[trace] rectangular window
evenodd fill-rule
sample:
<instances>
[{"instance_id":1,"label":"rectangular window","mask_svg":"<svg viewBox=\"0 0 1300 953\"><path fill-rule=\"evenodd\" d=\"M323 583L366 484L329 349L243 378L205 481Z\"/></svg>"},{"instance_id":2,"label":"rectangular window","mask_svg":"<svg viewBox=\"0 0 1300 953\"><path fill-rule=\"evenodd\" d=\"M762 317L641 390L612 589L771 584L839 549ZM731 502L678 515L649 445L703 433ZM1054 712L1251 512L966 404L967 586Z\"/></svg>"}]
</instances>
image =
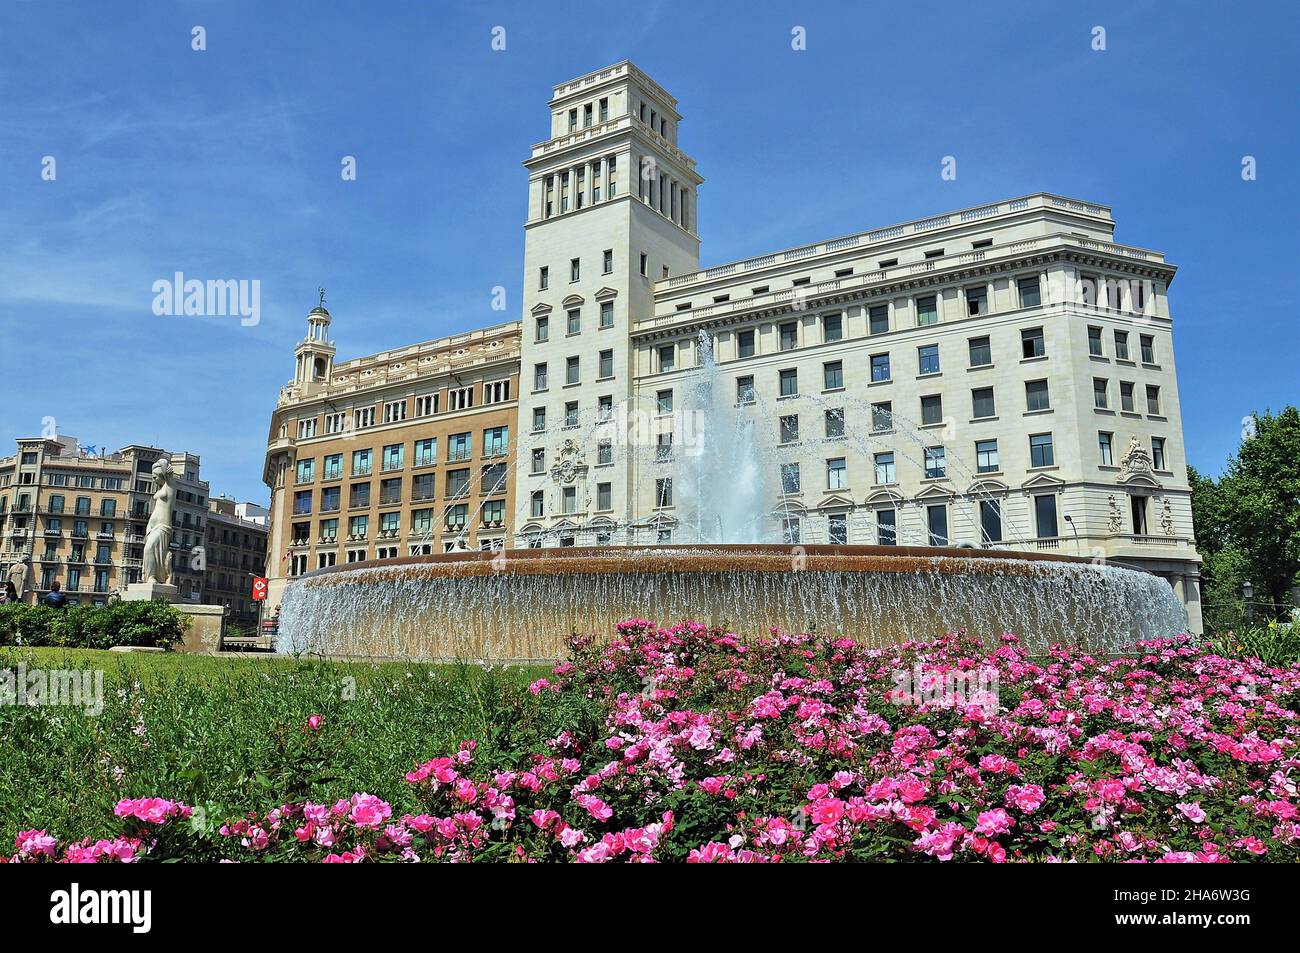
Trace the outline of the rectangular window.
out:
<instances>
[{"instance_id":1,"label":"rectangular window","mask_svg":"<svg viewBox=\"0 0 1300 953\"><path fill-rule=\"evenodd\" d=\"M798 392L798 378L796 369L784 369L779 372L779 393L781 397L788 397L797 396Z\"/></svg>"},{"instance_id":2,"label":"rectangular window","mask_svg":"<svg viewBox=\"0 0 1300 953\"><path fill-rule=\"evenodd\" d=\"M570 260L570 282L578 282L580 279L580 258L574 258Z\"/></svg>"},{"instance_id":3,"label":"rectangular window","mask_svg":"<svg viewBox=\"0 0 1300 953\"><path fill-rule=\"evenodd\" d=\"M341 489L338 485L322 488L321 501L321 508L322 512L330 512L339 510L341 503Z\"/></svg>"},{"instance_id":4,"label":"rectangular window","mask_svg":"<svg viewBox=\"0 0 1300 953\"><path fill-rule=\"evenodd\" d=\"M546 407L535 407L533 410L533 421L532 428L534 432L544 431L546 427Z\"/></svg>"},{"instance_id":5,"label":"rectangular window","mask_svg":"<svg viewBox=\"0 0 1300 953\"><path fill-rule=\"evenodd\" d=\"M672 344L658 346L658 354L660 369L661 372L669 372L675 369L675 362L676 346Z\"/></svg>"},{"instance_id":6,"label":"rectangular window","mask_svg":"<svg viewBox=\"0 0 1300 953\"><path fill-rule=\"evenodd\" d=\"M826 460L827 472L827 490L842 490L848 487L846 462L845 458L834 458Z\"/></svg>"},{"instance_id":7,"label":"rectangular window","mask_svg":"<svg viewBox=\"0 0 1300 953\"><path fill-rule=\"evenodd\" d=\"M939 349L937 344L919 346L918 351L918 360L919 374L923 375L940 373Z\"/></svg>"},{"instance_id":8,"label":"rectangular window","mask_svg":"<svg viewBox=\"0 0 1300 953\"><path fill-rule=\"evenodd\" d=\"M1152 365L1156 364L1154 350L1154 338L1150 335L1140 335L1141 360L1145 364Z\"/></svg>"},{"instance_id":9,"label":"rectangular window","mask_svg":"<svg viewBox=\"0 0 1300 953\"><path fill-rule=\"evenodd\" d=\"M921 418L923 426L943 424L942 399L940 395L928 395L921 398Z\"/></svg>"},{"instance_id":10,"label":"rectangular window","mask_svg":"<svg viewBox=\"0 0 1300 953\"><path fill-rule=\"evenodd\" d=\"M890 381L890 366L889 353L872 355L870 359L871 365L871 380L874 382Z\"/></svg>"},{"instance_id":11,"label":"rectangular window","mask_svg":"<svg viewBox=\"0 0 1300 953\"><path fill-rule=\"evenodd\" d=\"M844 387L843 374L843 367L842 362L838 361L828 362L823 365L824 375L824 390L831 390L840 389Z\"/></svg>"},{"instance_id":12,"label":"rectangular window","mask_svg":"<svg viewBox=\"0 0 1300 953\"><path fill-rule=\"evenodd\" d=\"M1000 505L997 500L981 500L979 506L982 542L987 544L1002 542L1002 523Z\"/></svg>"},{"instance_id":13,"label":"rectangular window","mask_svg":"<svg viewBox=\"0 0 1300 953\"><path fill-rule=\"evenodd\" d=\"M1099 459L1101 466L1113 466L1113 434L1109 432L1099 432L1098 437Z\"/></svg>"},{"instance_id":14,"label":"rectangular window","mask_svg":"<svg viewBox=\"0 0 1300 953\"><path fill-rule=\"evenodd\" d=\"M869 310L869 333L873 335L887 333L889 329L889 308L887 304L872 306Z\"/></svg>"},{"instance_id":15,"label":"rectangular window","mask_svg":"<svg viewBox=\"0 0 1300 953\"><path fill-rule=\"evenodd\" d=\"M993 418L996 414L994 392L994 388L990 387L972 389L972 396L973 418L978 419Z\"/></svg>"},{"instance_id":16,"label":"rectangular window","mask_svg":"<svg viewBox=\"0 0 1300 953\"><path fill-rule=\"evenodd\" d=\"M1114 333L1114 343L1116 360L1124 361L1129 360L1128 337L1128 332L1116 330Z\"/></svg>"},{"instance_id":17,"label":"rectangular window","mask_svg":"<svg viewBox=\"0 0 1300 953\"><path fill-rule=\"evenodd\" d=\"M780 469L782 492L786 494L796 494L800 492L801 488L800 465L796 463L786 463L781 465Z\"/></svg>"},{"instance_id":18,"label":"rectangular window","mask_svg":"<svg viewBox=\"0 0 1300 953\"><path fill-rule=\"evenodd\" d=\"M928 538L929 546L949 546L947 511L946 505L930 505L926 507Z\"/></svg>"},{"instance_id":19,"label":"rectangular window","mask_svg":"<svg viewBox=\"0 0 1300 953\"><path fill-rule=\"evenodd\" d=\"M571 309L567 311L566 319L567 321L567 335L575 335L581 332L581 313L580 309Z\"/></svg>"},{"instance_id":20,"label":"rectangular window","mask_svg":"<svg viewBox=\"0 0 1300 953\"><path fill-rule=\"evenodd\" d=\"M467 495L470 490L470 470L466 469L449 470L446 476L446 496L450 498L458 497Z\"/></svg>"},{"instance_id":21,"label":"rectangular window","mask_svg":"<svg viewBox=\"0 0 1300 953\"><path fill-rule=\"evenodd\" d=\"M997 472L999 469L998 444L996 439L976 441L977 473L984 473Z\"/></svg>"},{"instance_id":22,"label":"rectangular window","mask_svg":"<svg viewBox=\"0 0 1300 953\"><path fill-rule=\"evenodd\" d=\"M843 337L843 332L842 315L838 314L827 315L823 317L823 339L824 343L831 343L840 341Z\"/></svg>"},{"instance_id":23,"label":"rectangular window","mask_svg":"<svg viewBox=\"0 0 1300 953\"><path fill-rule=\"evenodd\" d=\"M545 472L545 450L542 448L533 448L531 455L531 468L530 472L533 474L541 474Z\"/></svg>"},{"instance_id":24,"label":"rectangular window","mask_svg":"<svg viewBox=\"0 0 1300 953\"><path fill-rule=\"evenodd\" d=\"M614 374L614 353L612 349L600 351L598 357L598 379L604 379L612 378Z\"/></svg>"},{"instance_id":25,"label":"rectangular window","mask_svg":"<svg viewBox=\"0 0 1300 953\"><path fill-rule=\"evenodd\" d=\"M937 479L946 477L946 452L944 446L925 447L925 475L927 479Z\"/></svg>"},{"instance_id":26,"label":"rectangular window","mask_svg":"<svg viewBox=\"0 0 1300 953\"><path fill-rule=\"evenodd\" d=\"M917 326L923 326L938 323L937 296L927 296L916 299L917 313Z\"/></svg>"},{"instance_id":27,"label":"rectangular window","mask_svg":"<svg viewBox=\"0 0 1300 953\"><path fill-rule=\"evenodd\" d=\"M530 517L535 518L539 518L544 516L544 491L540 490L535 490L530 495Z\"/></svg>"},{"instance_id":28,"label":"rectangular window","mask_svg":"<svg viewBox=\"0 0 1300 953\"><path fill-rule=\"evenodd\" d=\"M535 319L535 343L546 343L549 339L549 317L545 316L540 316Z\"/></svg>"},{"instance_id":29,"label":"rectangular window","mask_svg":"<svg viewBox=\"0 0 1300 953\"><path fill-rule=\"evenodd\" d=\"M1045 356L1044 340L1042 327L1021 330L1023 358L1029 359Z\"/></svg>"},{"instance_id":30,"label":"rectangular window","mask_svg":"<svg viewBox=\"0 0 1300 953\"><path fill-rule=\"evenodd\" d=\"M1147 411L1148 415L1160 415L1160 390L1158 386L1154 385L1146 385L1146 391Z\"/></svg>"},{"instance_id":31,"label":"rectangular window","mask_svg":"<svg viewBox=\"0 0 1300 953\"><path fill-rule=\"evenodd\" d=\"M508 434L509 428L505 426L485 429L483 435L483 452L485 456L498 456L506 454L508 449Z\"/></svg>"},{"instance_id":32,"label":"rectangular window","mask_svg":"<svg viewBox=\"0 0 1300 953\"><path fill-rule=\"evenodd\" d=\"M596 462L598 466L603 465L608 465L612 463L612 442L608 439L601 439L597 445L597 457Z\"/></svg>"},{"instance_id":33,"label":"rectangular window","mask_svg":"<svg viewBox=\"0 0 1300 953\"><path fill-rule=\"evenodd\" d=\"M448 462L469 460L472 452L472 443L471 432L448 435Z\"/></svg>"},{"instance_id":34,"label":"rectangular window","mask_svg":"<svg viewBox=\"0 0 1300 953\"><path fill-rule=\"evenodd\" d=\"M357 540L365 539L368 534L368 515L354 516L349 518L348 530L350 539Z\"/></svg>"},{"instance_id":35,"label":"rectangular window","mask_svg":"<svg viewBox=\"0 0 1300 953\"><path fill-rule=\"evenodd\" d=\"M406 419L407 411L407 405L405 400L398 401L386 402L383 406L384 410L384 414L383 418L385 423L392 423L402 421Z\"/></svg>"},{"instance_id":36,"label":"rectangular window","mask_svg":"<svg viewBox=\"0 0 1300 953\"><path fill-rule=\"evenodd\" d=\"M436 464L436 451L437 443L436 438L425 438L414 442L413 466L426 466Z\"/></svg>"},{"instance_id":37,"label":"rectangular window","mask_svg":"<svg viewBox=\"0 0 1300 953\"><path fill-rule=\"evenodd\" d=\"M873 457L874 473L874 485L888 485L896 482L894 452L876 452Z\"/></svg>"},{"instance_id":38,"label":"rectangular window","mask_svg":"<svg viewBox=\"0 0 1300 953\"><path fill-rule=\"evenodd\" d=\"M878 544L884 546L893 546L897 544L896 513L895 509L880 509L876 511L877 537Z\"/></svg>"},{"instance_id":39,"label":"rectangular window","mask_svg":"<svg viewBox=\"0 0 1300 953\"><path fill-rule=\"evenodd\" d=\"M756 396L753 376L742 376L737 378L737 404L753 404L756 400Z\"/></svg>"},{"instance_id":40,"label":"rectangular window","mask_svg":"<svg viewBox=\"0 0 1300 953\"><path fill-rule=\"evenodd\" d=\"M871 403L872 432L877 433L890 432L893 428L892 401Z\"/></svg>"},{"instance_id":41,"label":"rectangular window","mask_svg":"<svg viewBox=\"0 0 1300 953\"><path fill-rule=\"evenodd\" d=\"M420 501L433 499L435 495L435 473L429 472L412 476L412 500Z\"/></svg>"},{"instance_id":42,"label":"rectangular window","mask_svg":"<svg viewBox=\"0 0 1300 953\"><path fill-rule=\"evenodd\" d=\"M1034 496L1036 527L1037 538L1053 538L1057 536L1057 521L1056 498L1054 494L1043 494Z\"/></svg>"},{"instance_id":43,"label":"rectangular window","mask_svg":"<svg viewBox=\"0 0 1300 953\"><path fill-rule=\"evenodd\" d=\"M1027 410L1031 412L1050 409L1048 382L1044 380L1026 382L1026 394Z\"/></svg>"},{"instance_id":44,"label":"rectangular window","mask_svg":"<svg viewBox=\"0 0 1300 953\"><path fill-rule=\"evenodd\" d=\"M596 507L599 510L610 510L612 507L612 483L605 482L597 484Z\"/></svg>"},{"instance_id":45,"label":"rectangular window","mask_svg":"<svg viewBox=\"0 0 1300 953\"><path fill-rule=\"evenodd\" d=\"M1102 344L1102 328L1094 326L1089 326L1087 330L1088 336L1088 348L1090 356L1100 357L1104 356Z\"/></svg>"},{"instance_id":46,"label":"rectangular window","mask_svg":"<svg viewBox=\"0 0 1300 953\"><path fill-rule=\"evenodd\" d=\"M548 389L548 371L546 362L536 363L534 370L534 391L542 391Z\"/></svg>"},{"instance_id":47,"label":"rectangular window","mask_svg":"<svg viewBox=\"0 0 1300 953\"><path fill-rule=\"evenodd\" d=\"M370 506L370 483L356 483L349 486L349 508L365 508Z\"/></svg>"},{"instance_id":48,"label":"rectangular window","mask_svg":"<svg viewBox=\"0 0 1300 953\"><path fill-rule=\"evenodd\" d=\"M562 513L568 515L576 512L576 487L570 486L562 487Z\"/></svg>"},{"instance_id":49,"label":"rectangular window","mask_svg":"<svg viewBox=\"0 0 1300 953\"><path fill-rule=\"evenodd\" d=\"M1152 448L1152 466L1154 470L1163 471L1167 469L1166 465L1165 438L1161 437L1153 437L1151 442Z\"/></svg>"},{"instance_id":50,"label":"rectangular window","mask_svg":"<svg viewBox=\"0 0 1300 953\"><path fill-rule=\"evenodd\" d=\"M655 479L656 507L671 507L673 504L673 481L671 477Z\"/></svg>"},{"instance_id":51,"label":"rectangular window","mask_svg":"<svg viewBox=\"0 0 1300 953\"><path fill-rule=\"evenodd\" d=\"M576 356L571 356L566 359L566 386L580 383L580 359Z\"/></svg>"},{"instance_id":52,"label":"rectangular window","mask_svg":"<svg viewBox=\"0 0 1300 953\"><path fill-rule=\"evenodd\" d=\"M403 468L404 464L404 444L395 444L383 446L382 467L383 471L399 470Z\"/></svg>"},{"instance_id":53,"label":"rectangular window","mask_svg":"<svg viewBox=\"0 0 1300 953\"><path fill-rule=\"evenodd\" d=\"M835 545L846 545L848 542L848 537L847 516L843 514L831 514L828 519L829 537L830 544Z\"/></svg>"},{"instance_id":54,"label":"rectangular window","mask_svg":"<svg viewBox=\"0 0 1300 953\"><path fill-rule=\"evenodd\" d=\"M614 311L613 302L609 301L605 301L600 303L600 313L599 324L600 328L611 328L614 324Z\"/></svg>"},{"instance_id":55,"label":"rectangular window","mask_svg":"<svg viewBox=\"0 0 1300 953\"><path fill-rule=\"evenodd\" d=\"M1041 303L1041 295L1040 280L1038 276L1019 279L1017 283L1021 308L1039 307Z\"/></svg>"},{"instance_id":56,"label":"rectangular window","mask_svg":"<svg viewBox=\"0 0 1300 953\"><path fill-rule=\"evenodd\" d=\"M799 419L798 415L784 415L779 418L779 438L782 445L799 441Z\"/></svg>"},{"instance_id":57,"label":"rectangular window","mask_svg":"<svg viewBox=\"0 0 1300 953\"><path fill-rule=\"evenodd\" d=\"M790 350L796 348L798 344L798 324L795 322L789 322L780 325L779 332L779 346L782 351Z\"/></svg>"},{"instance_id":58,"label":"rectangular window","mask_svg":"<svg viewBox=\"0 0 1300 953\"><path fill-rule=\"evenodd\" d=\"M966 298L969 316L976 316L988 313L987 286L981 286L966 289Z\"/></svg>"},{"instance_id":59,"label":"rectangular window","mask_svg":"<svg viewBox=\"0 0 1300 953\"><path fill-rule=\"evenodd\" d=\"M1133 531L1134 535L1146 535L1148 531L1147 518L1147 497L1134 495L1130 497L1130 502Z\"/></svg>"},{"instance_id":60,"label":"rectangular window","mask_svg":"<svg viewBox=\"0 0 1300 953\"><path fill-rule=\"evenodd\" d=\"M323 461L323 466L322 479L327 480L336 480L342 477L342 454L333 454L325 457Z\"/></svg>"},{"instance_id":61,"label":"rectangular window","mask_svg":"<svg viewBox=\"0 0 1300 953\"><path fill-rule=\"evenodd\" d=\"M825 435L827 439L836 439L841 438L845 435L844 426L844 415L842 409L829 409L824 412L824 425Z\"/></svg>"},{"instance_id":62,"label":"rectangular window","mask_svg":"<svg viewBox=\"0 0 1300 953\"><path fill-rule=\"evenodd\" d=\"M391 505L401 502L401 486L402 482L401 478L391 478L380 481L380 505Z\"/></svg>"},{"instance_id":63,"label":"rectangular window","mask_svg":"<svg viewBox=\"0 0 1300 953\"><path fill-rule=\"evenodd\" d=\"M295 492L294 497L293 510L294 514L309 514L312 510L312 491L307 490Z\"/></svg>"},{"instance_id":64,"label":"rectangular window","mask_svg":"<svg viewBox=\"0 0 1300 953\"><path fill-rule=\"evenodd\" d=\"M1108 409L1108 383L1107 379L1093 378L1094 404L1095 408L1100 409Z\"/></svg>"},{"instance_id":65,"label":"rectangular window","mask_svg":"<svg viewBox=\"0 0 1300 953\"><path fill-rule=\"evenodd\" d=\"M351 474L354 476L365 476L371 474L373 465L372 454L372 449L354 450L352 456Z\"/></svg>"},{"instance_id":66,"label":"rectangular window","mask_svg":"<svg viewBox=\"0 0 1300 953\"><path fill-rule=\"evenodd\" d=\"M738 353L738 357L743 358L752 357L755 352L755 332L752 329L739 331L737 335Z\"/></svg>"},{"instance_id":67,"label":"rectangular window","mask_svg":"<svg viewBox=\"0 0 1300 953\"><path fill-rule=\"evenodd\" d=\"M297 461L296 470L296 482L300 484L313 482L314 478L314 459L305 459Z\"/></svg>"},{"instance_id":68,"label":"rectangular window","mask_svg":"<svg viewBox=\"0 0 1300 953\"><path fill-rule=\"evenodd\" d=\"M1053 437L1051 433L1030 435L1031 468L1054 466L1054 458Z\"/></svg>"},{"instance_id":69,"label":"rectangular window","mask_svg":"<svg viewBox=\"0 0 1300 953\"><path fill-rule=\"evenodd\" d=\"M611 274L613 271L613 249L605 249L602 255L602 270L603 274Z\"/></svg>"},{"instance_id":70,"label":"rectangular window","mask_svg":"<svg viewBox=\"0 0 1300 953\"><path fill-rule=\"evenodd\" d=\"M538 286L539 290L547 290L549 283L549 267L545 266L541 266L539 269L538 278Z\"/></svg>"},{"instance_id":71,"label":"rectangular window","mask_svg":"<svg viewBox=\"0 0 1300 953\"><path fill-rule=\"evenodd\" d=\"M1121 381L1120 385L1121 405L1121 410L1130 413L1135 412L1134 393L1134 383Z\"/></svg>"}]
</instances>

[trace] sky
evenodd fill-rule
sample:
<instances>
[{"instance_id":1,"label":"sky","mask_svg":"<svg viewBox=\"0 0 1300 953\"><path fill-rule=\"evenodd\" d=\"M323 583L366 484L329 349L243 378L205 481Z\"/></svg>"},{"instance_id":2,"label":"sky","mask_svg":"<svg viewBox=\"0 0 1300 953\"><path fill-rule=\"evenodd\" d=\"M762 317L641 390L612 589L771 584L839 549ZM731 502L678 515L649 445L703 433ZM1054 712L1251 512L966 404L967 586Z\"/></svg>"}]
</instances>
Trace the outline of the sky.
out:
<instances>
[{"instance_id":1,"label":"sky","mask_svg":"<svg viewBox=\"0 0 1300 953\"><path fill-rule=\"evenodd\" d=\"M142 443L198 453L213 493L265 503L262 457L277 390L293 376L293 348L324 285L340 360L520 317L528 147L547 137L552 86L628 57L679 99L680 141L706 179L697 196L703 266L1038 191L1055 192L1111 206L1118 242L1159 250L1180 269L1170 292L1187 457L1196 468L1216 474L1239 442L1244 415L1300 401L1300 280L1300 15L1292 2L851 2L458 3L418 0L371 2L59 2L0 0L0 455L51 426L100 448ZM259 282L258 323L230 316L156 315L154 283L174 277ZM943 156L956 158L956 179L941 177ZM492 309L495 287L506 287L506 312ZM344 156L355 157L356 179L341 175ZM794 28L802 26L806 49L794 50Z\"/></svg>"}]
</instances>

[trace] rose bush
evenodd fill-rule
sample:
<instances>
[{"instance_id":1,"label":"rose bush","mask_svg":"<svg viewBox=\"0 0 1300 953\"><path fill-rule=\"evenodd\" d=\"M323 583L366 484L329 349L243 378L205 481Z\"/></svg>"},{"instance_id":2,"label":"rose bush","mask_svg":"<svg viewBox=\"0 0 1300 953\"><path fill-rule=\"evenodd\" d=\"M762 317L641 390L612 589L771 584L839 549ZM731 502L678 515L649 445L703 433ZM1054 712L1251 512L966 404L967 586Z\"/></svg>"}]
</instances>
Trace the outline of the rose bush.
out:
<instances>
[{"instance_id":1,"label":"rose bush","mask_svg":"<svg viewBox=\"0 0 1300 953\"><path fill-rule=\"evenodd\" d=\"M1096 658L1057 646L1047 657L1030 657L1011 634L989 648L958 633L936 641L875 650L833 636L779 634L752 641L693 622L666 627L634 619L620 625L612 643L573 640L573 657L531 686L545 715L536 746L481 764L474 740L413 767L406 777L424 809L399 814L385 800L363 792L329 803L299 800L230 820L216 830L194 823L186 806L154 797L121 802L116 813L128 824L118 840L59 844L42 830L20 832L12 861L127 861L175 858L341 862L400 861L751 862L860 860L1101 861L1200 862L1300 859L1299 756L1300 667L1271 668L1257 659L1220 657L1184 638L1142 643L1131 657ZM331 726L314 715L304 734L327 735Z\"/></svg>"}]
</instances>

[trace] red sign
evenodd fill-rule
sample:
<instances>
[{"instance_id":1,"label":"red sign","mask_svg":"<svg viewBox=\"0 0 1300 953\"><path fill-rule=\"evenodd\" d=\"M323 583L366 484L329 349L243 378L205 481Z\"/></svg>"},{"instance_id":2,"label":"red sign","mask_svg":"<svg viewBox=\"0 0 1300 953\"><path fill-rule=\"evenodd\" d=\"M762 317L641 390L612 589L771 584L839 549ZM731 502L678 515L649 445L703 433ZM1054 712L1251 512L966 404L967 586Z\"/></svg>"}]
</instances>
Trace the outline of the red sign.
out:
<instances>
[{"instance_id":1,"label":"red sign","mask_svg":"<svg viewBox=\"0 0 1300 953\"><path fill-rule=\"evenodd\" d=\"M267 591L267 577L255 577L252 584L252 592L251 596L254 601L262 601L266 599Z\"/></svg>"}]
</instances>

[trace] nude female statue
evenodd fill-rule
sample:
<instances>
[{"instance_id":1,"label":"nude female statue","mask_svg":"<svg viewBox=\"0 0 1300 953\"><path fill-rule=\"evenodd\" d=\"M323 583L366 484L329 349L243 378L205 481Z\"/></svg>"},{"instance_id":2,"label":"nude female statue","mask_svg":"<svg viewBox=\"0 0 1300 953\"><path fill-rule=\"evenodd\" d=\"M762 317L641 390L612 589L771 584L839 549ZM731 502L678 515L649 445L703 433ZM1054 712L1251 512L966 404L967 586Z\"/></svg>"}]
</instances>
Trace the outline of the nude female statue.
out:
<instances>
[{"instance_id":1,"label":"nude female statue","mask_svg":"<svg viewBox=\"0 0 1300 953\"><path fill-rule=\"evenodd\" d=\"M162 458L155 463L152 470L155 486L153 497L153 508L147 525L143 556L142 580L146 582L151 580L161 584L168 584L171 569L170 544L173 533L172 517L174 501L174 488L175 474L168 459Z\"/></svg>"}]
</instances>

